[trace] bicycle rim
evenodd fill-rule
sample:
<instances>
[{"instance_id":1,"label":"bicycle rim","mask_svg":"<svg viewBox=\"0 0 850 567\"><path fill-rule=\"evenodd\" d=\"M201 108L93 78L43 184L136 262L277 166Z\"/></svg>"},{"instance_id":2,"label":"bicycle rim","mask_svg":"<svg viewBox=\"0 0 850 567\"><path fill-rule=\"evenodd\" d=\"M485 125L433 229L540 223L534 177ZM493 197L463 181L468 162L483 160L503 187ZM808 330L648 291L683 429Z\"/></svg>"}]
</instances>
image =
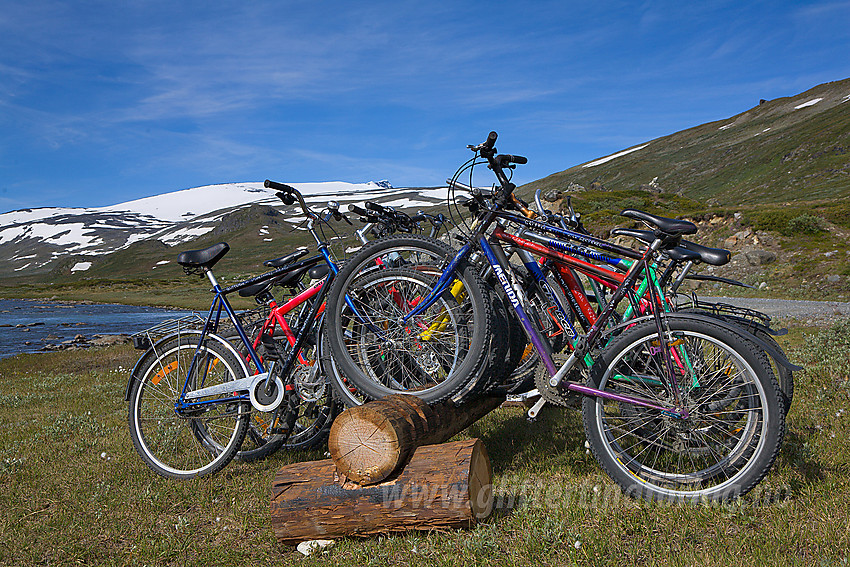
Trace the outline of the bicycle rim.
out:
<instances>
[{"instance_id":1,"label":"bicycle rim","mask_svg":"<svg viewBox=\"0 0 850 567\"><path fill-rule=\"evenodd\" d=\"M680 419L658 411L614 400L590 397L584 401L585 424L594 453L607 472L629 493L656 500L727 500L745 493L767 473L781 441L781 421L776 383L769 371L713 335L692 330L677 329L667 338L673 345L677 381L691 416ZM599 389L607 392L644 398L662 406L673 408L670 389L663 384L666 371L656 333L630 333L617 343L616 356L603 356L604 370L599 377L601 364L595 368Z\"/></svg>"},{"instance_id":2,"label":"bicycle rim","mask_svg":"<svg viewBox=\"0 0 850 567\"><path fill-rule=\"evenodd\" d=\"M199 357L202 362L187 380L187 373L195 353L196 343L187 337L163 345L157 358L152 360L142 372L131 397L129 417L132 438L135 446L145 462L157 473L170 478L190 478L210 474L219 470L233 458L246 433L250 412L250 405L240 401L202 406L190 411L175 411L175 403L186 380L188 390L229 382L240 377L241 369L233 354L210 339L202 349Z\"/></svg>"}]
</instances>

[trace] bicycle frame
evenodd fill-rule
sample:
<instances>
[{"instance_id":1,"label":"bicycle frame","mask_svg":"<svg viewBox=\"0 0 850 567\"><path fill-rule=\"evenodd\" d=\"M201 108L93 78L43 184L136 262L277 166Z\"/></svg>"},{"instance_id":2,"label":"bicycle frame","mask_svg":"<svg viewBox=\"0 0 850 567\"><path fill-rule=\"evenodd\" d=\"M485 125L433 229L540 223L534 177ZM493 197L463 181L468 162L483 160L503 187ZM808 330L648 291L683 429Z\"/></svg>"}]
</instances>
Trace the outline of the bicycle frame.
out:
<instances>
[{"instance_id":1,"label":"bicycle frame","mask_svg":"<svg viewBox=\"0 0 850 567\"><path fill-rule=\"evenodd\" d=\"M490 210L476 231L477 243L503 288L531 342L552 378L550 382L555 387L559 386L566 375L586 352L587 346L595 343L601 335L605 325L619 303L634 286L641 274L648 273L648 266L662 244L660 239L650 245L638 261L632 264L607 306L597 318L585 337L579 339L574 350L564 364L558 368L547 349L543 338L532 323L522 306L525 298L521 288L514 287L507 276L510 270L504 252L496 241L492 247L483 233L489 224L496 220L499 212ZM659 313L655 311L656 324L659 330L659 340L671 382L668 386L672 392L676 403L676 408L664 407L640 398L615 394L588 387L573 381L566 381L566 388L581 394L601 397L658 410L675 417L686 418L688 414L682 407L666 336L663 329ZM472 242L467 242L445 268L434 287L418 306L402 318L406 322L435 303L437 299L452 283L457 266L472 252ZM654 289L650 285L649 290L653 303L657 304L658 299Z\"/></svg>"}]
</instances>

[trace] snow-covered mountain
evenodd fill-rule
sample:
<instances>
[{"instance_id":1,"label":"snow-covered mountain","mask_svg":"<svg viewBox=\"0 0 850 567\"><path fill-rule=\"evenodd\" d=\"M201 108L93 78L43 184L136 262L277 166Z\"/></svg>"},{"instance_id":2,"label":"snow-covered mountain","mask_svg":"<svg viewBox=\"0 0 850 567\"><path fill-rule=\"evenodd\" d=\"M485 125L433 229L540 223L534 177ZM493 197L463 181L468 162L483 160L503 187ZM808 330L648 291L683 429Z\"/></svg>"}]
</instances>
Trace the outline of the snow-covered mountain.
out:
<instances>
[{"instance_id":1,"label":"snow-covered mountain","mask_svg":"<svg viewBox=\"0 0 850 567\"><path fill-rule=\"evenodd\" d=\"M260 181L206 186L172 192L100 208L46 208L26 209L0 214L0 275L21 275L49 270L56 263L67 257L97 257L123 249L137 242L149 240L171 245L188 242L213 230L224 216L255 204L271 206L283 213L288 221L299 224L304 218L298 206L285 207L275 196L275 190L264 188ZM445 200L446 188L393 188L387 181L358 184L335 182L290 184L301 191L310 207L321 208L329 200L339 201L344 212L347 204L370 200L404 209L416 209L435 205ZM83 259L71 267L72 271L85 271L91 264Z\"/></svg>"}]
</instances>

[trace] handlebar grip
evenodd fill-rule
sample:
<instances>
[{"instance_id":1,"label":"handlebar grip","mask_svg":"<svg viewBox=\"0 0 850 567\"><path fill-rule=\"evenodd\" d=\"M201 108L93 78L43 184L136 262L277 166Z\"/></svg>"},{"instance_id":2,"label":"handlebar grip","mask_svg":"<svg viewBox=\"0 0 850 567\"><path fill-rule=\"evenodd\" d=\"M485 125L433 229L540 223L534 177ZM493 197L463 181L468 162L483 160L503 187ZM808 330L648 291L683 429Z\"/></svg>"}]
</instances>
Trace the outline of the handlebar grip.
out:
<instances>
[{"instance_id":1,"label":"handlebar grip","mask_svg":"<svg viewBox=\"0 0 850 567\"><path fill-rule=\"evenodd\" d=\"M501 156L503 160L510 163L523 164L527 164L527 158L523 156L507 154Z\"/></svg>"},{"instance_id":2,"label":"handlebar grip","mask_svg":"<svg viewBox=\"0 0 850 567\"><path fill-rule=\"evenodd\" d=\"M293 187L266 179L264 182L264 187L286 192L295 191Z\"/></svg>"},{"instance_id":3,"label":"handlebar grip","mask_svg":"<svg viewBox=\"0 0 850 567\"><path fill-rule=\"evenodd\" d=\"M430 215L423 214L420 214L412 216L408 219L412 222L418 222L426 220L428 220L429 216Z\"/></svg>"},{"instance_id":4,"label":"handlebar grip","mask_svg":"<svg viewBox=\"0 0 850 567\"><path fill-rule=\"evenodd\" d=\"M382 206L376 203L370 201L366 201L365 203L365 207L370 210L378 212L384 212L386 209Z\"/></svg>"},{"instance_id":5,"label":"handlebar grip","mask_svg":"<svg viewBox=\"0 0 850 567\"><path fill-rule=\"evenodd\" d=\"M481 146L492 149L495 145L498 135L495 131L491 131L488 135L487 140Z\"/></svg>"},{"instance_id":6,"label":"handlebar grip","mask_svg":"<svg viewBox=\"0 0 850 567\"><path fill-rule=\"evenodd\" d=\"M362 216L370 216L370 213L366 210L358 206L353 204L349 204L348 209L349 211Z\"/></svg>"}]
</instances>

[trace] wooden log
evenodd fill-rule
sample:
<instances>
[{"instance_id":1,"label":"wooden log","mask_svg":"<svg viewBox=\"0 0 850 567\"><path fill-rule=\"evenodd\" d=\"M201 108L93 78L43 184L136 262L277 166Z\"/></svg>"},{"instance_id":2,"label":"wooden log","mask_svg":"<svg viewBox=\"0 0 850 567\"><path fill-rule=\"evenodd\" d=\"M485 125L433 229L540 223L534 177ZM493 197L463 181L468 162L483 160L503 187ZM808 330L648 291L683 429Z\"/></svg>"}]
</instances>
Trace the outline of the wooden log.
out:
<instances>
[{"instance_id":1,"label":"wooden log","mask_svg":"<svg viewBox=\"0 0 850 567\"><path fill-rule=\"evenodd\" d=\"M493 506L492 471L485 447L479 439L474 439L442 444L419 447L403 470L382 483L365 487L349 481L342 484L332 460L297 463L280 468L272 484L271 523L276 536L282 543L295 544L304 540L333 538L352 535L363 536L412 530L433 530L468 527L490 515Z\"/></svg>"},{"instance_id":2,"label":"wooden log","mask_svg":"<svg viewBox=\"0 0 850 567\"><path fill-rule=\"evenodd\" d=\"M377 483L388 477L412 455L415 447L413 428L403 411L393 405L368 403L347 409L338 416L332 425L329 437L329 447L331 456L339 473L348 479L362 485Z\"/></svg>"},{"instance_id":3,"label":"wooden log","mask_svg":"<svg viewBox=\"0 0 850 567\"><path fill-rule=\"evenodd\" d=\"M450 401L443 402L432 407L433 411L439 418L439 425L429 428L425 438L420 440L421 445L441 443L449 439L500 406L505 400L505 396L488 396L478 398L459 406Z\"/></svg>"},{"instance_id":4,"label":"wooden log","mask_svg":"<svg viewBox=\"0 0 850 567\"><path fill-rule=\"evenodd\" d=\"M331 427L328 442L329 451L339 473L348 479L363 485L381 482L404 465L417 446L436 444L447 440L499 406L504 401L504 397L483 397L458 406L449 401L430 406L417 397L408 395L393 395L378 401L347 409L338 416Z\"/></svg>"}]
</instances>

